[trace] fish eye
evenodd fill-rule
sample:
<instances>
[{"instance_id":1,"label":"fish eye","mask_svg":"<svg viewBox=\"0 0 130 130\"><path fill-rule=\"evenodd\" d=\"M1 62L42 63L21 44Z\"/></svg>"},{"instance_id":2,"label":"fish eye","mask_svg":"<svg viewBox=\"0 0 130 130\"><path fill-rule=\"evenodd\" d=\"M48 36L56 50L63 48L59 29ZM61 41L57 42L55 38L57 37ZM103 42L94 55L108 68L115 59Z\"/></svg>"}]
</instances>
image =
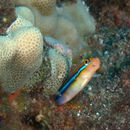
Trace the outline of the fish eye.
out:
<instances>
[{"instance_id":1,"label":"fish eye","mask_svg":"<svg viewBox=\"0 0 130 130\"><path fill-rule=\"evenodd\" d=\"M84 62L84 64L88 64L89 63L89 59L86 59Z\"/></svg>"}]
</instances>

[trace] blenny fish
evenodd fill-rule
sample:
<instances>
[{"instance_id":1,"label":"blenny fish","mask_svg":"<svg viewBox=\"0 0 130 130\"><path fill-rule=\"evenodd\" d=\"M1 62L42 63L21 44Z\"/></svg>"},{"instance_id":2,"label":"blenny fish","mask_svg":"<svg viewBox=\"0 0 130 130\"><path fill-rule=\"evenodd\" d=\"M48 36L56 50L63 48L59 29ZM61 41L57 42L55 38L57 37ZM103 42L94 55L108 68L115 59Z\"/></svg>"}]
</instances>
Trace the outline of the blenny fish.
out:
<instances>
[{"instance_id":1,"label":"blenny fish","mask_svg":"<svg viewBox=\"0 0 130 130\"><path fill-rule=\"evenodd\" d=\"M85 59L83 63L81 63L77 69L75 71L73 75L59 90L59 94L57 95L56 96L56 101L59 105L64 104L71 100L73 98L85 87L86 87L86 86L100 66L100 62L99 58L92 58L88 59Z\"/></svg>"}]
</instances>

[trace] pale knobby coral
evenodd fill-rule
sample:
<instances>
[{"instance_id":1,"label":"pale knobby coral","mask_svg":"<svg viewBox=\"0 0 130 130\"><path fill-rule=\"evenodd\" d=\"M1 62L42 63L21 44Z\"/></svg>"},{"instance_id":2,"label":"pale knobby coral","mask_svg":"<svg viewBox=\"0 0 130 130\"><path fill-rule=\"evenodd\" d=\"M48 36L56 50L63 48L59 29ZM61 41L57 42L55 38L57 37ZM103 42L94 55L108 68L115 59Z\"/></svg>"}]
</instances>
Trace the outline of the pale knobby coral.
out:
<instances>
[{"instance_id":1,"label":"pale knobby coral","mask_svg":"<svg viewBox=\"0 0 130 130\"><path fill-rule=\"evenodd\" d=\"M38 10L34 8L33 11L35 18L35 24L40 30L43 35L47 35L54 36L55 34L55 33L57 26L57 16L55 15L57 15L54 11L53 15L49 16L44 16L41 14L40 14Z\"/></svg>"},{"instance_id":2,"label":"pale knobby coral","mask_svg":"<svg viewBox=\"0 0 130 130\"><path fill-rule=\"evenodd\" d=\"M19 15L23 17L27 20L30 21L34 26L34 16L31 10L28 8L24 6L18 6L20 7L15 7L15 11L17 15Z\"/></svg>"},{"instance_id":3,"label":"pale knobby coral","mask_svg":"<svg viewBox=\"0 0 130 130\"><path fill-rule=\"evenodd\" d=\"M20 5L27 6L32 9L32 7L35 8L37 8L40 13L45 16L47 16L52 15L54 10L55 10L56 2L56 0L16 0L15 3L16 5Z\"/></svg>"},{"instance_id":4,"label":"pale knobby coral","mask_svg":"<svg viewBox=\"0 0 130 130\"><path fill-rule=\"evenodd\" d=\"M68 17L74 24L75 25L76 25L78 31L82 37L89 34L93 33L95 30L95 21L93 17L89 14L88 8L85 4L85 3L80 0L77 0L77 2L72 4L73 3L69 3L64 5L62 11L60 8L58 12L64 16Z\"/></svg>"},{"instance_id":5,"label":"pale knobby coral","mask_svg":"<svg viewBox=\"0 0 130 130\"><path fill-rule=\"evenodd\" d=\"M86 5L82 5L84 4L79 0L75 3L68 4L64 4L64 6L59 8L56 7L56 0L17 0L16 3L16 5L23 6L23 5L29 7L33 13L34 15L34 21L35 25L39 28L43 35L48 35L53 37L63 42L69 46L72 50L73 52L73 56L75 56L79 53L80 49L87 45L86 44L84 41L84 36L92 33L95 29L95 24L94 19L89 13L86 9L87 9Z\"/></svg>"},{"instance_id":6,"label":"pale knobby coral","mask_svg":"<svg viewBox=\"0 0 130 130\"><path fill-rule=\"evenodd\" d=\"M72 51L63 43L62 42L52 38L48 36L46 36L45 39L45 43L46 43L48 47L53 47L49 49L48 53L48 57L50 61L51 69L51 76L44 82L43 86L45 90L45 92L49 94L49 95L53 95L57 93L58 91L58 90L63 83L66 78L68 75L71 67L72 61Z\"/></svg>"},{"instance_id":7,"label":"pale knobby coral","mask_svg":"<svg viewBox=\"0 0 130 130\"><path fill-rule=\"evenodd\" d=\"M21 5L28 6L32 11L34 15L35 21L35 25L39 28L43 35L48 35L60 40L66 44L69 45L70 48L73 49L73 52L77 53L80 47L80 39L77 30L71 21L63 16L63 17L58 15L57 13L56 6L56 1L54 0L37 0L39 1L33 0L32 1L30 0L27 1L23 0L24 1L18 0L16 4L17 5ZM21 12L26 13L24 10ZM74 45L76 46L73 46Z\"/></svg>"},{"instance_id":8,"label":"pale knobby coral","mask_svg":"<svg viewBox=\"0 0 130 130\"><path fill-rule=\"evenodd\" d=\"M72 63L72 50L66 45L62 42L49 36L44 36L44 43L45 43L43 55L44 56L43 61L43 63L38 70L34 73L25 86L26 87L30 88L30 87L39 85L44 88L46 94L49 95L53 95L57 93L60 87L69 74Z\"/></svg>"},{"instance_id":9,"label":"pale knobby coral","mask_svg":"<svg viewBox=\"0 0 130 130\"><path fill-rule=\"evenodd\" d=\"M29 26L27 27L32 26L34 25L29 21L25 19L25 18L18 14L17 13L17 18L10 26L6 31L8 35L11 31L11 35L14 31L14 33L19 29L21 28Z\"/></svg>"},{"instance_id":10,"label":"pale knobby coral","mask_svg":"<svg viewBox=\"0 0 130 130\"><path fill-rule=\"evenodd\" d=\"M55 3L56 5L56 1L54 0L17 0L16 3L16 5L20 5L29 7L30 8L34 15L35 21L35 25L39 28L42 33L43 34L47 35L54 36L56 28L57 20L56 6ZM23 10L23 14L24 13L27 11Z\"/></svg>"},{"instance_id":11,"label":"pale knobby coral","mask_svg":"<svg viewBox=\"0 0 130 130\"><path fill-rule=\"evenodd\" d=\"M61 15L59 15L58 18L57 29L54 37L59 40L61 40L63 42L71 48L73 52L73 56L77 55L77 54L79 51L82 45L82 42L80 41L80 37L75 26L72 22L73 21L71 21L67 18Z\"/></svg>"},{"instance_id":12,"label":"pale knobby coral","mask_svg":"<svg viewBox=\"0 0 130 130\"><path fill-rule=\"evenodd\" d=\"M38 69L41 64L42 60L43 46L43 41L42 36L39 30L33 26L32 25L29 21L25 20L23 17L19 16L18 17L11 25L8 29L7 32L8 34L5 36L0 36L0 85L2 86L2 90L6 91L7 92L12 93L24 85L29 77Z\"/></svg>"},{"instance_id":13,"label":"pale knobby coral","mask_svg":"<svg viewBox=\"0 0 130 130\"><path fill-rule=\"evenodd\" d=\"M45 16L49 16L53 14L55 10L56 2L56 0L30 0L32 1L32 5L38 9L41 14Z\"/></svg>"}]
</instances>

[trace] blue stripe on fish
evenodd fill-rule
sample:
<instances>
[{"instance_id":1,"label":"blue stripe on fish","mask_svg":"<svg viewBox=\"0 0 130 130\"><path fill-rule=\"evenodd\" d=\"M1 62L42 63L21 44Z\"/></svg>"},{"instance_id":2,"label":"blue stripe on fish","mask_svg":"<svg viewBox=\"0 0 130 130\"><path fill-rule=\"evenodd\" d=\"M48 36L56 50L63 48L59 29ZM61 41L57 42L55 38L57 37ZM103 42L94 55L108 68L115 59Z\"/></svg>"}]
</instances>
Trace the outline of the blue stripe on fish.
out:
<instances>
[{"instance_id":1,"label":"blue stripe on fish","mask_svg":"<svg viewBox=\"0 0 130 130\"><path fill-rule=\"evenodd\" d=\"M59 88L59 93L60 94L56 95L56 100L58 100L63 94L71 85L76 79L77 77L80 73L82 71L89 65L92 61L90 62L89 63L82 66L71 78L60 90Z\"/></svg>"}]
</instances>

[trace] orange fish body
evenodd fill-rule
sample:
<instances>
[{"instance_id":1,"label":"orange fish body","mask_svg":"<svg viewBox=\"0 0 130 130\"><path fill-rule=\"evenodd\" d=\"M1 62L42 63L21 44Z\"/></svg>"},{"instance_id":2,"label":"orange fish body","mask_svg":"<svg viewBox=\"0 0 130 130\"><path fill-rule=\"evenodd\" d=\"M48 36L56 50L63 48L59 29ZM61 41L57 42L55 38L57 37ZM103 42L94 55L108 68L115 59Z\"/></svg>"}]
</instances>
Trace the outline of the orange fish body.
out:
<instances>
[{"instance_id":1,"label":"orange fish body","mask_svg":"<svg viewBox=\"0 0 130 130\"><path fill-rule=\"evenodd\" d=\"M76 70L74 74L67 83L60 88L59 92L60 94L56 96L56 100L59 105L62 104L64 104L69 101L73 98L85 87L86 87L86 86L100 66L100 62L99 58L89 58L91 59L86 59Z\"/></svg>"}]
</instances>

